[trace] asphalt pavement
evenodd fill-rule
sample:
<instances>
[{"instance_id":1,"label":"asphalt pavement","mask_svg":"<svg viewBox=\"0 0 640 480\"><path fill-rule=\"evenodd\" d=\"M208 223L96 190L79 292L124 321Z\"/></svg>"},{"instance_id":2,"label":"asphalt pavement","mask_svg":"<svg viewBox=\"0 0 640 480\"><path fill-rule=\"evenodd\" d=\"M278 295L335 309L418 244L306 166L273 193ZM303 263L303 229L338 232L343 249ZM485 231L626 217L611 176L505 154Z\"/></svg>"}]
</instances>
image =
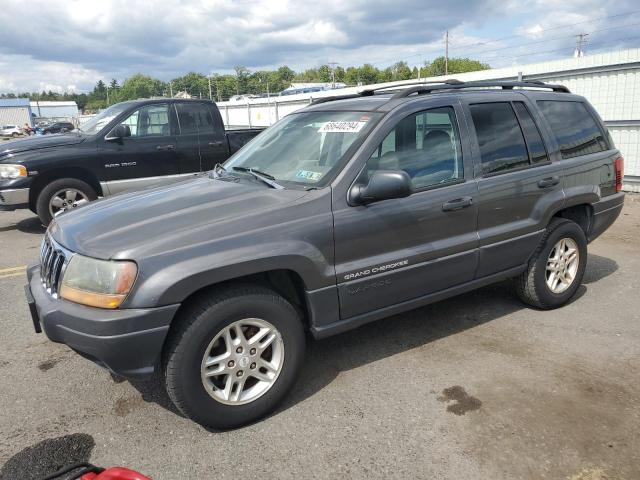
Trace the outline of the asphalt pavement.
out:
<instances>
[{"instance_id":1,"label":"asphalt pavement","mask_svg":"<svg viewBox=\"0 0 640 480\"><path fill-rule=\"evenodd\" d=\"M640 197L629 196L620 220L591 246L584 283L573 302L560 310L542 312L527 308L517 300L506 282L375 323L323 341L311 342L300 380L277 413L253 425L233 431L209 431L180 416L162 390L159 379L133 383L116 378L63 346L34 333L23 291L25 265L36 260L43 230L31 212L0 212L0 479L37 479L64 465L85 460L101 466L124 465L157 479L349 478L637 480L640 472Z\"/></svg>"}]
</instances>

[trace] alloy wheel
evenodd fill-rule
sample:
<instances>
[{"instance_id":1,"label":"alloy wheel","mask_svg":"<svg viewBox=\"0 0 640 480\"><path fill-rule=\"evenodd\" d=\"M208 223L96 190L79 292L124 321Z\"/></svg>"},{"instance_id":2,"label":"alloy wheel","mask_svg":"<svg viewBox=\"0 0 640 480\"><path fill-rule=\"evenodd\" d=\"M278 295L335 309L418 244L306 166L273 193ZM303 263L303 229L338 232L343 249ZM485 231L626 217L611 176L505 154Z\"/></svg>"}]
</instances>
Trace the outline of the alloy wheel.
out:
<instances>
[{"instance_id":1,"label":"alloy wheel","mask_svg":"<svg viewBox=\"0 0 640 480\"><path fill-rule=\"evenodd\" d=\"M546 283L551 292L558 294L562 293L568 289L573 283L576 277L579 266L579 251L577 243L572 239L567 237L559 240L554 246L550 252L547 262L546 269Z\"/></svg>"}]
</instances>

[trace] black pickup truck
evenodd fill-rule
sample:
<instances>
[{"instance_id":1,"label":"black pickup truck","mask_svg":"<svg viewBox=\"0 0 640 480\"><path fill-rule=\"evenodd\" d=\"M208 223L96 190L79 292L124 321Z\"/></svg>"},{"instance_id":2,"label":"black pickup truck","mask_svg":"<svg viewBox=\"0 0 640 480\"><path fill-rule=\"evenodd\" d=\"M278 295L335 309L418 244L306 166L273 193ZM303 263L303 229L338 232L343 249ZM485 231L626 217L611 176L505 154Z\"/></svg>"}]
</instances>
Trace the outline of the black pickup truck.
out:
<instances>
[{"instance_id":1,"label":"black pickup truck","mask_svg":"<svg viewBox=\"0 0 640 480\"><path fill-rule=\"evenodd\" d=\"M164 99L133 100L116 104L103 111L73 132L35 137L8 143L0 147L0 210L30 209L39 216L43 224L47 225L54 216L102 197L128 190L137 190L152 184L167 183L209 170L226 159L261 131L257 129L226 131L219 111L215 103L205 100Z\"/></svg>"},{"instance_id":2,"label":"black pickup truck","mask_svg":"<svg viewBox=\"0 0 640 480\"><path fill-rule=\"evenodd\" d=\"M293 384L303 362L306 332L319 339L511 277L519 297L527 304L542 310L566 305L580 287L588 258L587 246L614 222L623 208L623 160L597 113L584 98L570 93L565 87L534 82L455 82L369 90L339 99L320 100L283 118L207 176L101 201L52 221L43 240L40 263L29 268L26 292L36 331L44 331L52 341L61 342L122 376L133 377L162 372L169 396L182 413L206 426L229 428L251 422L273 410Z\"/></svg>"}]
</instances>

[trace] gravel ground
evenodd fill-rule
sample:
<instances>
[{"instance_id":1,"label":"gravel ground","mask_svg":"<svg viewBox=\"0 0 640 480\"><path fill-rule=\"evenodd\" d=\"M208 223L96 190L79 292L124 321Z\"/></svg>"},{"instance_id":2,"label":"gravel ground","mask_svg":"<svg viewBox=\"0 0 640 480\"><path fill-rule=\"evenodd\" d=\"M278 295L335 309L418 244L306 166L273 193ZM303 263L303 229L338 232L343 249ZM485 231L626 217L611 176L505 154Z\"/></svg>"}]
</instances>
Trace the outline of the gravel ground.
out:
<instances>
[{"instance_id":1,"label":"gravel ground","mask_svg":"<svg viewBox=\"0 0 640 480\"><path fill-rule=\"evenodd\" d=\"M158 479L245 478L339 478L512 479L631 480L640 479L640 241L640 197L630 195L618 223L591 245L585 281L573 302L561 310L542 312L523 307L506 282L375 323L311 345L301 378L283 406L269 418L246 428L224 432L208 431L177 414L157 380L132 383L118 379L67 349L34 333L23 292L25 277L20 268L36 258L43 230L30 212L0 212L0 327L0 479L37 479L61 466L86 460L102 466L125 465Z\"/></svg>"}]
</instances>

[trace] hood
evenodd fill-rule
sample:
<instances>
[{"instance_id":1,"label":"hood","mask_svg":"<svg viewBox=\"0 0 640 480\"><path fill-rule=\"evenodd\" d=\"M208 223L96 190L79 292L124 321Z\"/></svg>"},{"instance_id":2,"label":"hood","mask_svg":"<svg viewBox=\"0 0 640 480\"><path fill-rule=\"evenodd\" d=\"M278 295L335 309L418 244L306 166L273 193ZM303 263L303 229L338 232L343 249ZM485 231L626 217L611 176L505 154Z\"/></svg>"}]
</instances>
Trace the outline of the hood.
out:
<instances>
[{"instance_id":1,"label":"hood","mask_svg":"<svg viewBox=\"0 0 640 480\"><path fill-rule=\"evenodd\" d=\"M87 138L77 134L55 134L51 135L36 135L23 139L12 141L3 145L0 145L0 159L5 155L51 147L71 145L82 143Z\"/></svg>"},{"instance_id":2,"label":"hood","mask_svg":"<svg viewBox=\"0 0 640 480\"><path fill-rule=\"evenodd\" d=\"M51 235L62 245L75 252L92 257L106 259L116 258L137 260L146 256L158 255L216 238L239 234L267 221L266 212L281 208L306 195L305 191L284 189L278 190L251 183L237 183L211 179L205 176L175 184L116 196L94 202L76 211L58 217L50 228Z\"/></svg>"}]
</instances>

